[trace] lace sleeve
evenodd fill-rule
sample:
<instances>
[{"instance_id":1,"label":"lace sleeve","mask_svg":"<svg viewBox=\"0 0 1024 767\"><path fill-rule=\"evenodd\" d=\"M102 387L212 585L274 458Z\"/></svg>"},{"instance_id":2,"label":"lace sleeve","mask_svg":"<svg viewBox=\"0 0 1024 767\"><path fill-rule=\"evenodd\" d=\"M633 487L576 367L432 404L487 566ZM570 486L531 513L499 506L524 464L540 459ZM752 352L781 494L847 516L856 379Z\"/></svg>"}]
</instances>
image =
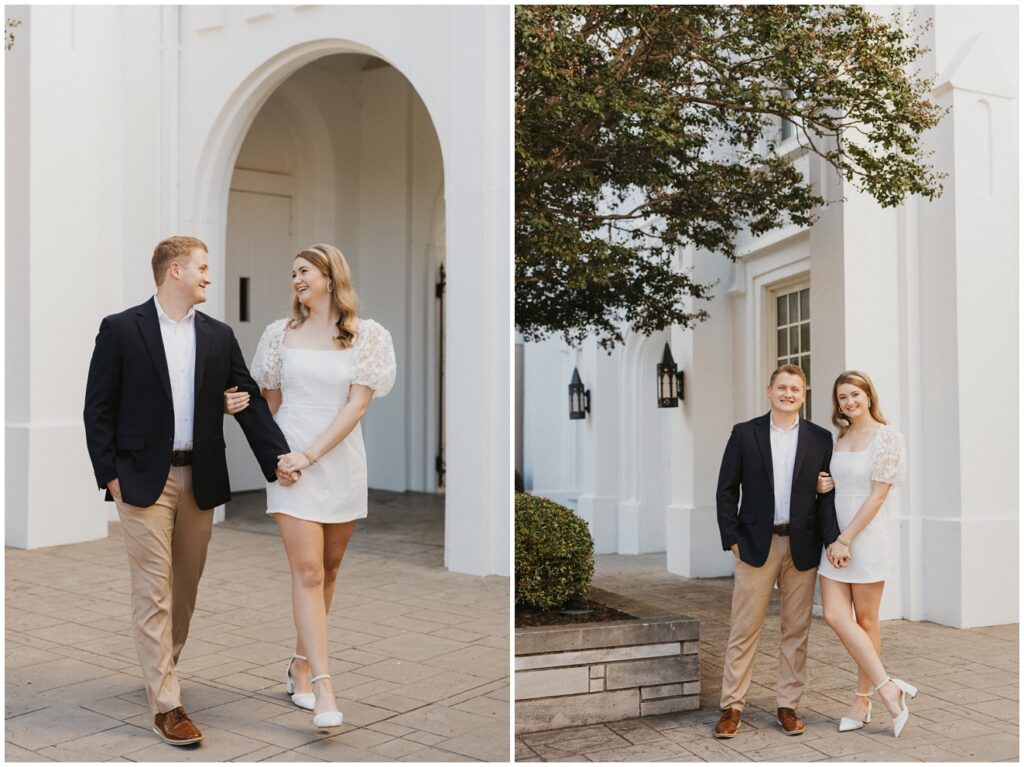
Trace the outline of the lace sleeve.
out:
<instances>
[{"instance_id":1,"label":"lace sleeve","mask_svg":"<svg viewBox=\"0 0 1024 767\"><path fill-rule=\"evenodd\" d=\"M251 375L261 389L279 389L281 384L281 344L288 319L280 319L269 324L263 333L259 342L250 367Z\"/></svg>"},{"instance_id":2,"label":"lace sleeve","mask_svg":"<svg viewBox=\"0 0 1024 767\"><path fill-rule=\"evenodd\" d=\"M383 397L389 392L394 383L396 375L396 361L391 334L377 322L370 320L362 320L354 347L356 352L355 359L355 369L352 384L368 386L374 390L375 397Z\"/></svg>"},{"instance_id":3,"label":"lace sleeve","mask_svg":"<svg viewBox=\"0 0 1024 767\"><path fill-rule=\"evenodd\" d=\"M876 437L876 442L874 450L871 480L883 482L895 486L903 483L906 477L907 465L905 440L900 432L886 426L881 426Z\"/></svg>"}]
</instances>

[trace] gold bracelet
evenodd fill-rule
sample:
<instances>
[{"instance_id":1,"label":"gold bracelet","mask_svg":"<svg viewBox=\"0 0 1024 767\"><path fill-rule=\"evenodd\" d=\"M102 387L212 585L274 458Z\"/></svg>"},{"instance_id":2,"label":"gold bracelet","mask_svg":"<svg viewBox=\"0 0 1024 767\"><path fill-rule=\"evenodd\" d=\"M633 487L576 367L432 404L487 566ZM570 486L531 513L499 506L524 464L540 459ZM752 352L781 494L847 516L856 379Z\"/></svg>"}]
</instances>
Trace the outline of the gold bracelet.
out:
<instances>
[{"instance_id":1,"label":"gold bracelet","mask_svg":"<svg viewBox=\"0 0 1024 767\"><path fill-rule=\"evenodd\" d=\"M316 464L317 460L309 449L305 449L301 451L310 463L310 465Z\"/></svg>"},{"instance_id":2,"label":"gold bracelet","mask_svg":"<svg viewBox=\"0 0 1024 767\"><path fill-rule=\"evenodd\" d=\"M836 538L837 542L841 543L849 548L850 546L850 542L844 539L841 536Z\"/></svg>"}]
</instances>

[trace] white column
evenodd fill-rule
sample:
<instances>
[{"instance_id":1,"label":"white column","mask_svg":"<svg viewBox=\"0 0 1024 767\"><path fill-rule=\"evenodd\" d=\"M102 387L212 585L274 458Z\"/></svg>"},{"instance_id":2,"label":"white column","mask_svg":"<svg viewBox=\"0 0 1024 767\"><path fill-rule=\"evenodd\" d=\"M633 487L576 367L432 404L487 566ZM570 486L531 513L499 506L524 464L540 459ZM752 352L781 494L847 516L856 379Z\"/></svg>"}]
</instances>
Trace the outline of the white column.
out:
<instances>
[{"instance_id":1,"label":"white column","mask_svg":"<svg viewBox=\"0 0 1024 767\"><path fill-rule=\"evenodd\" d=\"M509 420L511 317L508 287L511 273L509 220L511 199L508 154L509 15L507 8L493 7L455 15L451 86L452 116L441 139L445 163L449 303L447 331L446 426L448 458L445 531L445 565L454 571L482 574L509 574L509 517L512 483Z\"/></svg>"},{"instance_id":2,"label":"white column","mask_svg":"<svg viewBox=\"0 0 1024 767\"><path fill-rule=\"evenodd\" d=\"M32 163L30 154L32 122L30 91L30 71L32 63L32 42L35 19L30 6L9 6L6 10L7 18L21 21L22 27L15 29L14 47L6 52L5 85L5 250L8 265L5 271L5 346L7 363L5 367L5 538L7 545L23 548L29 547L29 444L31 409L31 337L28 327L31 305L31 279L27 265L31 256L31 217L33 210L30 201Z\"/></svg>"},{"instance_id":3,"label":"white column","mask_svg":"<svg viewBox=\"0 0 1024 767\"><path fill-rule=\"evenodd\" d=\"M717 577L731 575L734 566L732 554L722 549L717 517L716 490L721 458L732 427L737 419L734 392L743 389L734 360L749 355L737 350L739 326L736 312L742 312L745 279L742 264L735 264L717 254L687 252L683 261L683 267L696 266L695 279L702 282L717 282L713 300L705 305L710 317L687 332L673 328L671 344L679 367L685 374L684 400L679 414L672 413L670 466L672 500L667 512L666 527L667 568L669 572L690 577Z\"/></svg>"},{"instance_id":4,"label":"white column","mask_svg":"<svg viewBox=\"0 0 1024 767\"><path fill-rule=\"evenodd\" d=\"M119 19L116 9L40 6L21 13L25 25L17 30L15 49L8 53L7 79L16 112L7 111L9 172L25 194L8 194L8 245L19 249L8 250L7 333L18 336L9 347L7 446L7 543L29 549L105 537L107 516L86 449L82 412L86 378L99 318L121 308L119 229L120 154L102 151L120 143L120 81L109 77L118 62ZM31 74L31 100L25 92ZM10 218L12 202L18 217Z\"/></svg>"},{"instance_id":5,"label":"white column","mask_svg":"<svg viewBox=\"0 0 1024 767\"><path fill-rule=\"evenodd\" d=\"M922 532L926 545L922 588L925 618L962 628L1018 621L1018 368L1018 185L1016 39L1008 43L1006 31L1017 26L1016 7L976 9L936 7L937 102L953 109L930 135L928 145L950 173L942 199L920 206L921 369L924 438L911 454L926 465Z\"/></svg>"}]
</instances>

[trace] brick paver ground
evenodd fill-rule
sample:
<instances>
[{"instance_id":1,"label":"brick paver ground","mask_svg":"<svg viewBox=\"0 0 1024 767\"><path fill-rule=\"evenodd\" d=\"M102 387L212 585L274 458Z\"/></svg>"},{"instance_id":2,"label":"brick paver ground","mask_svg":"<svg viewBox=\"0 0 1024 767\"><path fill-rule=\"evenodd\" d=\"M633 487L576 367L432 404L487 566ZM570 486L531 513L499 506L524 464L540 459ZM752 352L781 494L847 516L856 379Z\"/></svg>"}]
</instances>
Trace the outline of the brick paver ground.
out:
<instances>
[{"instance_id":1,"label":"brick paver ground","mask_svg":"<svg viewBox=\"0 0 1024 767\"><path fill-rule=\"evenodd\" d=\"M172 747L154 736L130 630L128 565L119 525L111 524L110 537L100 541L28 551L6 549L6 761L113 761L507 761L509 757L509 578L460 575L443 569L443 502L434 495L371 493L370 517L357 528L342 566L330 620L331 673L346 725L330 734L313 729L310 715L289 702L281 677L294 640L287 561L274 522L263 514L263 493L242 494L228 507L228 521L215 528L189 639L179 663L184 705L206 737L198 746Z\"/></svg>"},{"instance_id":2,"label":"brick paver ground","mask_svg":"<svg viewBox=\"0 0 1024 767\"><path fill-rule=\"evenodd\" d=\"M785 736L775 721L774 683L778 668L779 622L776 596L766 622L755 661L753 682L739 735L731 740L715 740L710 733L718 717L724 649L727 641L732 579L686 579L666 573L664 555L598 556L593 585L701 620L701 708L697 711L522 735L516 739L516 761L723 761L727 762L872 761L891 762L940 761L1018 761L1018 625L963 630L954 629L927 622L885 621L882 630L883 659L891 672L915 684L921 691L911 704L911 719L898 740L891 736L891 720L879 702L875 702L873 721L857 732L837 733L837 721L848 709L856 682L856 666L822 618L815 618L810 637L807 686L799 711L808 728L802 736Z\"/></svg>"}]
</instances>

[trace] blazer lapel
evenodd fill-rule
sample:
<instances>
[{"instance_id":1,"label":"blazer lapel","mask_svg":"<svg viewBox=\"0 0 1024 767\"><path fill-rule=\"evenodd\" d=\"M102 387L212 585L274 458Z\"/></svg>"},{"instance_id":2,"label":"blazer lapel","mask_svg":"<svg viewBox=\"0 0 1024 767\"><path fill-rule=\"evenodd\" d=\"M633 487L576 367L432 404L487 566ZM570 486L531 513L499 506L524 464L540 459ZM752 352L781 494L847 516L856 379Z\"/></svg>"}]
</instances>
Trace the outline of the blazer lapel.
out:
<instances>
[{"instance_id":1,"label":"blazer lapel","mask_svg":"<svg viewBox=\"0 0 1024 767\"><path fill-rule=\"evenodd\" d=\"M150 299L149 301L138 307L136 319L147 350L151 358L169 401L173 402L167 362L154 299Z\"/></svg>"},{"instance_id":2,"label":"blazer lapel","mask_svg":"<svg viewBox=\"0 0 1024 767\"><path fill-rule=\"evenodd\" d=\"M769 421L770 415L766 415L756 421L754 430L755 440L760 451L766 469L770 488L774 491L774 474L769 431Z\"/></svg>"},{"instance_id":3,"label":"blazer lapel","mask_svg":"<svg viewBox=\"0 0 1024 767\"><path fill-rule=\"evenodd\" d=\"M205 369L205 364L211 345L208 323L202 313L196 312L194 325L195 329L196 348L195 365L194 390L196 398L200 390Z\"/></svg>"}]
</instances>

